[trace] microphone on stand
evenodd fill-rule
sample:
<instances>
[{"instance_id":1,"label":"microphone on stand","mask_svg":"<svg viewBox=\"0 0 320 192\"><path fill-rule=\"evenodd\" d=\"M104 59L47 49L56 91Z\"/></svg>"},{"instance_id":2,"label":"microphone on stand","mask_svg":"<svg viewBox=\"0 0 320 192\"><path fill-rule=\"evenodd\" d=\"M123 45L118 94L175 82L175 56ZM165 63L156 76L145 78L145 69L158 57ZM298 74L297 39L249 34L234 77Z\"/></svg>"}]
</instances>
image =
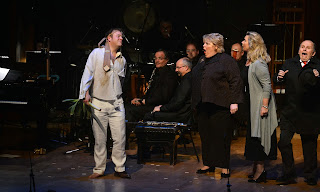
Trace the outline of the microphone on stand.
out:
<instances>
[{"instance_id":1,"label":"microphone on stand","mask_svg":"<svg viewBox=\"0 0 320 192\"><path fill-rule=\"evenodd\" d=\"M165 29L166 34L169 39L170 37L170 32L169 34L167 29Z\"/></svg>"},{"instance_id":2,"label":"microphone on stand","mask_svg":"<svg viewBox=\"0 0 320 192\"><path fill-rule=\"evenodd\" d=\"M191 33L187 27L186 25L185 28L186 29L188 34L194 39L195 39L195 38Z\"/></svg>"},{"instance_id":3,"label":"microphone on stand","mask_svg":"<svg viewBox=\"0 0 320 192\"><path fill-rule=\"evenodd\" d=\"M125 39L128 44L130 44L130 43L126 36L124 36Z\"/></svg>"}]
</instances>

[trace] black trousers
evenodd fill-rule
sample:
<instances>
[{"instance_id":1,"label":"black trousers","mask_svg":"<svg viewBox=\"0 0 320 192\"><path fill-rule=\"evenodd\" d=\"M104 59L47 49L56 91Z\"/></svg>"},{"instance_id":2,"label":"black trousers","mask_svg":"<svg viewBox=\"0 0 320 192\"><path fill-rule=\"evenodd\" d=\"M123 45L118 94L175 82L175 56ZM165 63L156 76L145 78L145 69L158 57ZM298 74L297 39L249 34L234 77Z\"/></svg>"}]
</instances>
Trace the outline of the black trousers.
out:
<instances>
[{"instance_id":1,"label":"black trousers","mask_svg":"<svg viewBox=\"0 0 320 192\"><path fill-rule=\"evenodd\" d=\"M293 154L292 145L291 141L295 132L293 131L294 129L292 123L285 118L286 117L281 117L280 127L281 129L280 139L278 143L278 147L281 153L282 157L284 176L291 178L295 178L297 177L295 168L294 163L294 159ZM304 161L304 177L308 179L308 178L312 178L317 179L317 142L318 134L300 134L301 138L303 151Z\"/></svg>"},{"instance_id":2,"label":"black trousers","mask_svg":"<svg viewBox=\"0 0 320 192\"><path fill-rule=\"evenodd\" d=\"M222 107L209 103L202 103L199 110L198 123L198 130L200 135L202 148L202 156L203 164L206 166L212 167L229 168L230 156L230 148L232 137L232 128L234 121L232 121L231 116L229 109Z\"/></svg>"},{"instance_id":3,"label":"black trousers","mask_svg":"<svg viewBox=\"0 0 320 192\"><path fill-rule=\"evenodd\" d=\"M144 105L136 106L131 104L127 104L125 107L126 113L126 120L128 120L130 122L137 122L143 119L146 113L150 113L154 108L156 106L152 105Z\"/></svg>"},{"instance_id":4,"label":"black trousers","mask_svg":"<svg viewBox=\"0 0 320 192\"><path fill-rule=\"evenodd\" d=\"M275 129L273 133L271 136L271 146L270 151L268 155L264 152L264 148L261 144L261 138L253 137L251 137L251 121L248 121L247 128L246 139L245 150L245 154L246 160L255 161L275 160L277 159L277 142L276 131Z\"/></svg>"},{"instance_id":5,"label":"black trousers","mask_svg":"<svg viewBox=\"0 0 320 192\"><path fill-rule=\"evenodd\" d=\"M126 103L125 107L126 119L129 123L126 124L126 138L127 140L126 145L126 149L130 148L129 147L128 145L129 143L130 133L133 131L135 126L136 126L135 122L141 121L145 115L146 113L150 113L154 108L154 106L148 105L135 106L130 103Z\"/></svg>"}]
</instances>

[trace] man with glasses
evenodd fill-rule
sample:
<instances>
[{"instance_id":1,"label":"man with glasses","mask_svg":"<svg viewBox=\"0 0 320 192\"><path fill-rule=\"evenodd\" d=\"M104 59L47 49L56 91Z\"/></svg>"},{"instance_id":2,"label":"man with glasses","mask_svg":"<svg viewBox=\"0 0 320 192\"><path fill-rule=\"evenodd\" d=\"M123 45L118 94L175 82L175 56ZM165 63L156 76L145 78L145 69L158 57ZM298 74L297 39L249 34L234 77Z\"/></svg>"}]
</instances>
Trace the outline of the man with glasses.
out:
<instances>
[{"instance_id":1,"label":"man with glasses","mask_svg":"<svg viewBox=\"0 0 320 192\"><path fill-rule=\"evenodd\" d=\"M145 95L141 98L135 98L131 100L131 105L128 105L126 111L126 117L129 122L136 122L142 120L145 114L153 110L155 106L167 104L172 97L175 89L178 83L177 76L174 71L170 69L170 68L167 64L169 60L167 52L164 50L158 50L155 54L154 61L155 59L155 67L153 71L145 92Z\"/></svg>"},{"instance_id":2,"label":"man with glasses","mask_svg":"<svg viewBox=\"0 0 320 192\"><path fill-rule=\"evenodd\" d=\"M185 57L178 60L176 64L176 68L175 70L181 78L180 83L177 88L174 95L168 103L164 105L160 105L156 106L153 110L145 115L144 120L155 121L177 122L186 123L190 123L191 117L191 93L192 77L191 73L192 65L191 61L186 57Z\"/></svg>"},{"instance_id":3,"label":"man with glasses","mask_svg":"<svg viewBox=\"0 0 320 192\"><path fill-rule=\"evenodd\" d=\"M199 51L198 47L196 43L191 41L192 42L187 43L186 48L186 52L187 56L190 60L192 63L192 67L196 67L195 66L197 63L199 59L200 55L199 56Z\"/></svg>"}]
</instances>

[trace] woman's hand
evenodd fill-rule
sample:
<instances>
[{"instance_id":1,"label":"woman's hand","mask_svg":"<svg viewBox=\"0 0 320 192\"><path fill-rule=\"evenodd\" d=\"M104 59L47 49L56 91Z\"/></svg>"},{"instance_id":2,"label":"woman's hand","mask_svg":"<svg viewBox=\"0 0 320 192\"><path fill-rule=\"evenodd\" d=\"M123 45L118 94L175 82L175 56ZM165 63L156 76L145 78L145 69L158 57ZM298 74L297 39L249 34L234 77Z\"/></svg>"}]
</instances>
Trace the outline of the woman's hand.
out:
<instances>
[{"instance_id":1,"label":"woman's hand","mask_svg":"<svg viewBox=\"0 0 320 192\"><path fill-rule=\"evenodd\" d=\"M260 112L261 117L267 116L268 114L268 108L266 108L262 106Z\"/></svg>"},{"instance_id":2,"label":"woman's hand","mask_svg":"<svg viewBox=\"0 0 320 192\"><path fill-rule=\"evenodd\" d=\"M230 107L230 112L231 114L235 114L238 110L238 104L231 104Z\"/></svg>"}]
</instances>

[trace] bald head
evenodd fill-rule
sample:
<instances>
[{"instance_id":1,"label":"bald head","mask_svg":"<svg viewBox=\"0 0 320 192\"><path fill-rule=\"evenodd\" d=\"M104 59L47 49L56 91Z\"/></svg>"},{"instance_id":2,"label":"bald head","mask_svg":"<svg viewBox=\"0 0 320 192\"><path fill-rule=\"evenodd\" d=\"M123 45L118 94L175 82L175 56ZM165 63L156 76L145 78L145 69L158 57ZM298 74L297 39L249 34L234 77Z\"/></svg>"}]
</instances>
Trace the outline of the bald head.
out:
<instances>
[{"instance_id":1,"label":"bald head","mask_svg":"<svg viewBox=\"0 0 320 192\"><path fill-rule=\"evenodd\" d=\"M242 59L242 57L244 54L244 52L240 43L236 43L232 45L231 50L231 56L238 61Z\"/></svg>"},{"instance_id":2,"label":"bald head","mask_svg":"<svg viewBox=\"0 0 320 192\"><path fill-rule=\"evenodd\" d=\"M316 53L315 48L315 44L310 40L306 40L304 41L300 44L300 45L298 53L301 60L302 61L309 61Z\"/></svg>"},{"instance_id":3,"label":"bald head","mask_svg":"<svg viewBox=\"0 0 320 192\"><path fill-rule=\"evenodd\" d=\"M184 57L180 59L176 62L176 67L175 71L177 72L179 76L183 76L189 72L191 71L192 65L191 60L186 57Z\"/></svg>"}]
</instances>

